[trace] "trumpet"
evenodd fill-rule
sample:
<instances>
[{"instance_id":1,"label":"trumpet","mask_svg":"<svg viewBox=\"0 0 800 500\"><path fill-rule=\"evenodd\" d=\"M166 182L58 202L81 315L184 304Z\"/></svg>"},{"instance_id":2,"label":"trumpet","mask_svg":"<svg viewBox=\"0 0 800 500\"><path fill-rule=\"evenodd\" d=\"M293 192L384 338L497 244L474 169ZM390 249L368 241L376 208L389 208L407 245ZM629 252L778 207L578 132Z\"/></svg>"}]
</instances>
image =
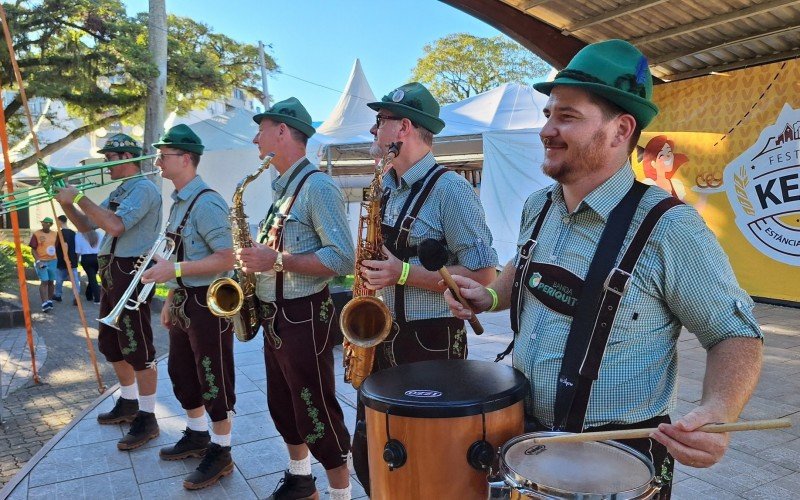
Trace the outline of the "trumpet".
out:
<instances>
[{"instance_id":1,"label":"trumpet","mask_svg":"<svg viewBox=\"0 0 800 500\"><path fill-rule=\"evenodd\" d=\"M137 289L141 283L142 276L156 255L164 259L169 259L175 250L175 243L173 239L167 236L165 232L160 234L149 253L145 257L141 258L137 261L133 278L122 297L108 315L98 319L99 322L116 329L121 330L118 324L122 313L126 310L136 311L145 302L155 286L154 282L148 283L142 286L141 290L136 294Z\"/></svg>"},{"instance_id":2,"label":"trumpet","mask_svg":"<svg viewBox=\"0 0 800 500\"><path fill-rule=\"evenodd\" d=\"M0 214L4 214L46 202L53 198L58 189L65 187L67 179L74 176L133 162L139 162L156 157L154 154L132 158L91 164L78 167L57 167L49 166L40 160L37 161L40 184L32 187L10 193L0 194ZM74 186L83 191L107 185L113 182L121 182L129 179L158 174L158 170L152 172L144 172L131 176L114 180L107 180L103 178L102 172L93 173L82 177L80 182Z\"/></svg>"}]
</instances>

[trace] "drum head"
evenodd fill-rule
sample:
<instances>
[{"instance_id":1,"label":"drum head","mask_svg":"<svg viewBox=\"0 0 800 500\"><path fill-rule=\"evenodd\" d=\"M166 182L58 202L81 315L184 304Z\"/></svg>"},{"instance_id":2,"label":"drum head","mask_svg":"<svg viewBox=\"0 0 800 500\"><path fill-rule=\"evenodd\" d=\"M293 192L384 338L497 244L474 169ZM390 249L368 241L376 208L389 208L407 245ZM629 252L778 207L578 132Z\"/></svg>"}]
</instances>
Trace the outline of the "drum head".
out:
<instances>
[{"instance_id":1,"label":"drum head","mask_svg":"<svg viewBox=\"0 0 800 500\"><path fill-rule=\"evenodd\" d=\"M501 453L503 462L514 476L515 482L526 483L528 487L535 485L539 491L558 490L565 492L598 495L634 492L648 488L654 476L652 466L643 455L628 447L611 441L604 442L533 444L532 438L520 439L531 435L525 435L515 439L505 445Z\"/></svg>"},{"instance_id":2,"label":"drum head","mask_svg":"<svg viewBox=\"0 0 800 500\"><path fill-rule=\"evenodd\" d=\"M509 366L477 360L432 360L401 365L377 372L368 377L360 388L360 399L367 407L380 412L400 416L420 418L447 418L477 415L504 409L522 400L528 391L528 382L522 373Z\"/></svg>"}]
</instances>

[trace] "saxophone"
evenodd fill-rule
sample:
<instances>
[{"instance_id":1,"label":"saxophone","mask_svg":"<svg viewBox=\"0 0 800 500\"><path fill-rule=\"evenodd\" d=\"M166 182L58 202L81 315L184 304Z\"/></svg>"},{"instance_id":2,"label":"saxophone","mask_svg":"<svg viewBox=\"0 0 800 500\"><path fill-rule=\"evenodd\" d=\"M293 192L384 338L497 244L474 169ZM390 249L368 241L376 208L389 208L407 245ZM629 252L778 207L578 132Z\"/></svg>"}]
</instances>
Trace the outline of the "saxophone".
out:
<instances>
[{"instance_id":1,"label":"saxophone","mask_svg":"<svg viewBox=\"0 0 800 500\"><path fill-rule=\"evenodd\" d=\"M383 243L380 214L382 191L382 180L384 168L391 163L399 153L402 142L390 144L387 153L375 167L374 176L368 188L365 189L361 209L353 290L353 298L343 307L340 317L340 326L345 339L343 343L344 381L351 383L354 388L358 389L364 380L372 371L375 349L389 334L393 321L389 310L382 300L375 296L375 291L367 289L359 272L362 260L386 260L381 250Z\"/></svg>"},{"instance_id":2,"label":"saxophone","mask_svg":"<svg viewBox=\"0 0 800 500\"><path fill-rule=\"evenodd\" d=\"M260 304L255 294L256 278L254 273L244 273L241 269L241 262L237 259L234 264L235 279L227 277L217 278L209 287L207 293L207 305L212 314L218 317L230 318L233 322L234 332L239 341L246 342L253 339L256 335L261 324ZM247 221L247 216L244 211L243 193L248 184L255 180L268 167L275 153L270 153L264 159L258 170L242 179L238 184L233 195L229 218L232 230L234 254L238 249L253 247L253 241Z\"/></svg>"}]
</instances>

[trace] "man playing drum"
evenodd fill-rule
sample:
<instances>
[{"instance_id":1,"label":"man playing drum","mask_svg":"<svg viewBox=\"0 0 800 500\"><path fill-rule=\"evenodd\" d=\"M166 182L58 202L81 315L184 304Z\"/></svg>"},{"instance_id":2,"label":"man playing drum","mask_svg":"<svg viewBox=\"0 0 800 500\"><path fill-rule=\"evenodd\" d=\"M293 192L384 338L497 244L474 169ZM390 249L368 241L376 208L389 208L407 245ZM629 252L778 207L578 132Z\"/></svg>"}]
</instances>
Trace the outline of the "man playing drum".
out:
<instances>
[{"instance_id":1,"label":"man playing drum","mask_svg":"<svg viewBox=\"0 0 800 500\"><path fill-rule=\"evenodd\" d=\"M241 249L239 255L245 272L257 272L257 296L262 302L268 404L271 416L289 451L289 468L270 499L318 498L314 478L311 474L311 452L327 472L331 500L346 500L352 497L347 460L350 450L350 437L335 392L333 341L339 328L338 317L328 289L328 282L333 276L348 274L354 267L354 249L345 211L345 197L332 178L316 169L305 157L307 139L315 133L309 113L297 98L289 98L254 116L259 129L253 140L262 159L271 152L275 153L272 163L279 175L273 182L273 203L261 227L257 244L253 247Z\"/></svg>"},{"instance_id":2,"label":"man playing drum","mask_svg":"<svg viewBox=\"0 0 800 500\"><path fill-rule=\"evenodd\" d=\"M721 459L729 442L728 435L692 432L706 423L735 421L757 383L761 365L762 333L752 313L753 302L737 283L726 255L697 212L660 189L635 182L629 158L641 132L659 112L652 100L652 81L646 58L633 46L617 39L586 46L552 82L535 84L535 89L550 96L544 113L548 120L540 133L546 151L542 170L558 183L531 194L524 206L517 256L488 288L466 277L453 277L475 312L510 308L515 336L513 365L527 376L531 390L525 403L532 430L554 429L574 432L628 428L659 427L648 439L622 441L648 456L663 481L662 497L668 497L674 459L692 467L708 467ZM694 333L707 351L707 366L700 405L671 425L668 415L676 406L677 342L682 325ZM452 313L465 319L471 312L445 293Z\"/></svg>"},{"instance_id":3,"label":"man playing drum","mask_svg":"<svg viewBox=\"0 0 800 500\"><path fill-rule=\"evenodd\" d=\"M130 284L138 258L148 253L156 240L161 224L162 203L160 191L150 179L141 177L125 180L99 206L71 185L62 189L55 195L64 212L81 233L98 227L106 231L98 252L99 271L101 277L100 318L107 316L124 294ZM121 385L121 395L112 411L98 415L97 419L100 424L132 422L129 433L116 444L120 450L130 450L141 446L160 433L154 412L155 406L157 377L149 299L136 310L125 310L119 319L120 330L101 323L98 328L98 347L113 367ZM135 140L124 134L116 134L108 139L99 153L104 154L107 161L125 160L140 156L142 149ZM134 176L140 173L140 162L133 161L110 167L111 180Z\"/></svg>"},{"instance_id":4,"label":"man playing drum","mask_svg":"<svg viewBox=\"0 0 800 500\"><path fill-rule=\"evenodd\" d=\"M199 489L213 484L233 471L234 464L230 452L233 408L235 403L234 380L233 329L229 319L214 316L206 305L208 285L233 267L232 238L227 204L221 196L210 188L196 172L204 147L201 140L188 126L181 124L169 129L153 147L158 149L155 163L161 170L163 178L172 182L175 188L166 233L175 242L174 261L155 256L156 263L141 277L143 282L167 283L170 290L161 312L161 322L169 331L169 350L168 369L174 393L187 415L187 427L177 444L159 450L162 460L179 460L191 457L204 457L196 469L185 478L183 484L186 489ZM212 432L209 436L206 412L212 421Z\"/></svg>"},{"instance_id":5,"label":"man playing drum","mask_svg":"<svg viewBox=\"0 0 800 500\"><path fill-rule=\"evenodd\" d=\"M383 158L391 143L403 142L399 152L392 164L393 168L384 175L384 191L381 222L387 260L365 260L360 271L367 287L378 291L395 319L389 336L375 348L374 371L417 361L444 359L465 359L468 353L464 320L452 317L441 294L444 289L439 273L426 270L421 264L417 252L417 244L426 239L433 239L446 245L448 270L487 284L495 277L498 260L480 201L470 184L462 177L437 164L431 150L434 136L446 126L439 116L439 104L423 85L413 82L391 91L378 102L368 103L369 107L377 111L376 123L369 131L375 137L370 152L375 159ZM357 424L354 440L354 466L362 483L368 490L368 475L365 428ZM359 404L358 420L363 421L363 405Z\"/></svg>"}]
</instances>

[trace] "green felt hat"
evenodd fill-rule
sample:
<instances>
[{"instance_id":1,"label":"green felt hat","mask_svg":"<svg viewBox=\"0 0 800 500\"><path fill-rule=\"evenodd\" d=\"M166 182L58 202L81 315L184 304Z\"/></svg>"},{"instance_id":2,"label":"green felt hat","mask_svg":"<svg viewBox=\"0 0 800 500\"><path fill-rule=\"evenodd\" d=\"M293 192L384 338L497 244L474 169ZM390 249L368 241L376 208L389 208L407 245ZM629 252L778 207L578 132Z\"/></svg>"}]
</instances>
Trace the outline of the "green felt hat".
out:
<instances>
[{"instance_id":1,"label":"green felt hat","mask_svg":"<svg viewBox=\"0 0 800 500\"><path fill-rule=\"evenodd\" d=\"M445 122L439 118L440 107L438 103L425 86L417 82L413 82L404 85L388 93L378 102L373 102L366 104L373 110L385 109L399 116L407 118L417 125L425 128L434 134L438 134L445 127Z\"/></svg>"},{"instance_id":2,"label":"green felt hat","mask_svg":"<svg viewBox=\"0 0 800 500\"><path fill-rule=\"evenodd\" d=\"M107 139L102 149L97 152L102 154L110 152L126 153L130 153L137 156L140 156L143 148L131 137L126 134L118 133Z\"/></svg>"},{"instance_id":3,"label":"green felt hat","mask_svg":"<svg viewBox=\"0 0 800 500\"><path fill-rule=\"evenodd\" d=\"M40 221L42 222L40 223L50 223L52 224L54 222L52 218L48 217L46 217Z\"/></svg>"},{"instance_id":4,"label":"green felt hat","mask_svg":"<svg viewBox=\"0 0 800 500\"><path fill-rule=\"evenodd\" d=\"M653 92L652 76L645 56L634 46L626 41L614 39L588 45L576 54L564 70L560 71L552 82L543 82L532 85L536 90L548 96L555 86L563 85L581 88L598 95L615 104L635 117L637 123L642 129L646 128L659 112L658 108L652 100Z\"/></svg>"},{"instance_id":5,"label":"green felt hat","mask_svg":"<svg viewBox=\"0 0 800 500\"><path fill-rule=\"evenodd\" d=\"M204 148L202 141L186 124L180 124L171 128L160 138L159 142L153 144L153 148L168 147L202 155Z\"/></svg>"},{"instance_id":6,"label":"green felt hat","mask_svg":"<svg viewBox=\"0 0 800 500\"><path fill-rule=\"evenodd\" d=\"M314 135L316 131L312 124L311 116L298 99L291 97L287 99L276 103L265 112L253 116L253 120L258 124L265 118L276 122L280 122L298 130L308 137Z\"/></svg>"}]
</instances>

